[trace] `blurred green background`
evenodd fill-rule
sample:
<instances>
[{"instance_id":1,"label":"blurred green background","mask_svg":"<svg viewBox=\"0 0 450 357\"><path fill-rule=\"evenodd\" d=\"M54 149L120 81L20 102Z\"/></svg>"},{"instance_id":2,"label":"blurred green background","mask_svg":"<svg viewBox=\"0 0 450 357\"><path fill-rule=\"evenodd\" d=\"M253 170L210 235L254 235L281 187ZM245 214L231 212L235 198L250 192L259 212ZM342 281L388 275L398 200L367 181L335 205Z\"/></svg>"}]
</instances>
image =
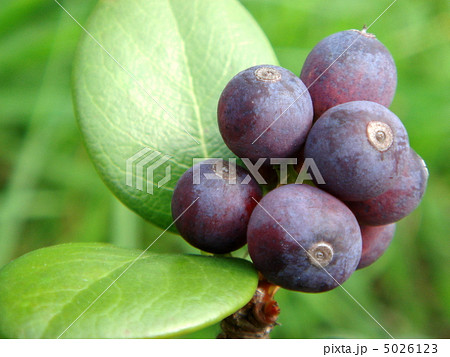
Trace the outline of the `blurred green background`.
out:
<instances>
[{"instance_id":1,"label":"blurred green background","mask_svg":"<svg viewBox=\"0 0 450 357\"><path fill-rule=\"evenodd\" d=\"M29 251L46 246L69 242L109 242L123 247L145 248L160 232L124 207L116 200L99 179L86 153L73 113L70 85L72 59L82 29L52 0L1 0L0 5L0 266ZM449 97L450 29L449 2L445 0L399 0L370 29L390 50L397 64L399 81L397 93L391 109L402 119L409 133L411 144L427 163L430 171L429 186L421 206L411 215L399 223L395 239L386 254L374 265L356 273L344 286L395 338L450 337L449 230L450 196L450 112ZM391 0L302 0L242 0L243 5L250 11L266 33L278 56L281 65L298 74L308 53L319 40L335 32L370 24L390 4ZM277 295L282 311L279 321L282 325L274 330L273 338L384 338L388 336L341 288L327 293L316 295L281 291ZM152 251L175 252L196 252L178 237L167 233L152 247ZM97 0L67 0L62 3L74 17L83 25ZM220 329L216 325L185 337L198 338L212 338Z\"/></svg>"}]
</instances>

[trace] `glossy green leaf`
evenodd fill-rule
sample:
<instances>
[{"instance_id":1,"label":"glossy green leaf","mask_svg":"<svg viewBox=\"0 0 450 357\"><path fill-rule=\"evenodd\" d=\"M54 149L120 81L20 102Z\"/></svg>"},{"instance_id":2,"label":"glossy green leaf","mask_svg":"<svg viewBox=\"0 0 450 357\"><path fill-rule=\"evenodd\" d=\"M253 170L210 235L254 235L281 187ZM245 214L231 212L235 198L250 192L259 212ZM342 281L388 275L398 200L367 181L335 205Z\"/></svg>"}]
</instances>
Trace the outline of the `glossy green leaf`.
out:
<instances>
[{"instance_id":1,"label":"glossy green leaf","mask_svg":"<svg viewBox=\"0 0 450 357\"><path fill-rule=\"evenodd\" d=\"M257 24L237 0L102 0L90 20L87 29L98 42L86 35L82 38L75 65L74 78L74 98L77 115L88 150L99 173L107 185L122 202L146 219L164 228L171 223L170 204L173 189L180 175L191 166L193 158L228 157L232 155L226 147L218 131L216 113L218 100L225 85L238 72L252 65L277 62L271 46ZM158 184L165 176L165 167L157 168L152 181L146 173L146 168L156 163L164 154L172 158L162 166L171 166L171 180L158 188ZM126 185L126 160L145 148L161 153L158 157L150 159L151 151L133 160L132 185ZM136 164L144 162L149 157L142 174L137 174ZM143 178L142 192L136 181Z\"/></svg>"},{"instance_id":2,"label":"glossy green leaf","mask_svg":"<svg viewBox=\"0 0 450 357\"><path fill-rule=\"evenodd\" d=\"M185 255L145 254L133 264L142 251L124 249L102 244L65 244L31 252L5 266L0 272L0 336L8 338L58 338L102 292L132 264L130 268L61 336L65 338L129 338L168 337L196 330L217 322L245 305L252 297L257 285L257 274L250 263L241 259Z\"/></svg>"}]
</instances>

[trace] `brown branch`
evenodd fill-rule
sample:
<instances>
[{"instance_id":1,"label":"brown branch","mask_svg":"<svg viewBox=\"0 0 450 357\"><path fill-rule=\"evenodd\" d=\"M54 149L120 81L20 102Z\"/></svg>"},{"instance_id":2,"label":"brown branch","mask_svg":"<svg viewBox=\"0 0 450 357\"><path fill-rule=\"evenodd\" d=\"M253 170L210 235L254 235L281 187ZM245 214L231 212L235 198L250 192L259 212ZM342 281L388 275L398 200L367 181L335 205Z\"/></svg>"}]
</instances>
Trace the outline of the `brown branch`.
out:
<instances>
[{"instance_id":1,"label":"brown branch","mask_svg":"<svg viewBox=\"0 0 450 357\"><path fill-rule=\"evenodd\" d=\"M273 298L279 287L269 282L260 276L258 287L251 301L238 311L224 319L221 323L222 332L216 337L222 339L265 339L270 338L269 335L273 328L278 324L276 321L280 312L277 302Z\"/></svg>"}]
</instances>

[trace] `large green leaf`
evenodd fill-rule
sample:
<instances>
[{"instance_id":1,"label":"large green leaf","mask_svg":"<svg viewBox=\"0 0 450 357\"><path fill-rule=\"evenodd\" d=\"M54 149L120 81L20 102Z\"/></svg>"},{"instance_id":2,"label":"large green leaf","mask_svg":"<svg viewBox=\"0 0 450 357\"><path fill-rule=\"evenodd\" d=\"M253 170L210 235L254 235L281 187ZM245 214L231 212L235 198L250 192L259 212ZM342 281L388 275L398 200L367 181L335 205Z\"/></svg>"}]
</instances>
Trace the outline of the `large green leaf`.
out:
<instances>
[{"instance_id":1,"label":"large green leaf","mask_svg":"<svg viewBox=\"0 0 450 357\"><path fill-rule=\"evenodd\" d=\"M184 255L171 255L146 253L127 270L64 334L63 338L126 338L167 337L195 330L217 322L246 304L252 297L257 285L257 274L250 263L242 259ZM122 249L102 244L65 244L35 251L17 259L0 270L0 335L9 338L56 338L140 255L140 251Z\"/></svg>"},{"instance_id":2,"label":"large green leaf","mask_svg":"<svg viewBox=\"0 0 450 357\"><path fill-rule=\"evenodd\" d=\"M219 157L230 157L230 153L223 142L217 127L216 111L218 98L226 83L238 72L250 66L263 63L276 63L276 59L268 41L258 26L241 4L234 0L102 0L90 20L87 29L103 48L87 35L82 38L75 65L74 77L74 102L81 129L88 149L98 171L107 185L120 200L143 217L161 227L166 227L172 220L170 212L170 202L173 189L180 175L192 165L192 158ZM165 154L171 157L170 164L172 172L172 179L159 189L157 184L165 175L165 167L155 171L153 182L145 174L138 175L144 179L143 192L126 184L126 160L144 148L148 148L162 154L147 163L145 167L152 165ZM153 195L147 194L146 185L154 185ZM136 168L133 173L132 186L136 186ZM118 62L114 61L105 50Z\"/></svg>"}]
</instances>

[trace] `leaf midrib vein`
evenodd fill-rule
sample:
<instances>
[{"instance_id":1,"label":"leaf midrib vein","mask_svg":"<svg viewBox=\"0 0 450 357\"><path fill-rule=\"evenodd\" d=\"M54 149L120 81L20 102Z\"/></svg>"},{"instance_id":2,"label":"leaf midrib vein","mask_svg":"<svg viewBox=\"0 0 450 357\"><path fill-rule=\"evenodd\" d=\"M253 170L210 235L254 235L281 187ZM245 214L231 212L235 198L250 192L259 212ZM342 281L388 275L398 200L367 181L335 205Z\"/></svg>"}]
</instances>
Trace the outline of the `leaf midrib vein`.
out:
<instances>
[{"instance_id":1,"label":"leaf midrib vein","mask_svg":"<svg viewBox=\"0 0 450 357\"><path fill-rule=\"evenodd\" d=\"M90 284L84 288L78 291L78 293L73 296L72 299L63 305L61 307L59 310L49 321L46 328L42 334L41 338L45 338L51 330L53 321L56 321L63 313L66 308L74 303L77 298L85 292L91 289L100 282L106 278L115 274L119 270L123 270L123 268L133 262L137 258L133 257L135 258L128 260L119 266L115 269L100 277L96 279ZM138 259L144 259L145 256ZM89 305L85 307L87 308L89 306Z\"/></svg>"},{"instance_id":2,"label":"leaf midrib vein","mask_svg":"<svg viewBox=\"0 0 450 357\"><path fill-rule=\"evenodd\" d=\"M175 28L180 39L182 47L182 52L184 59L186 70L188 77L188 81L191 88L193 105L194 110L198 124L200 140L200 144L202 147L204 157L208 159L208 152L205 143L205 137L204 130L198 103L196 93L194 82L191 70L189 58L186 51L186 43L179 28L178 19L176 15L172 5L171 0L167 0L168 7L173 17L175 25Z\"/></svg>"}]
</instances>

